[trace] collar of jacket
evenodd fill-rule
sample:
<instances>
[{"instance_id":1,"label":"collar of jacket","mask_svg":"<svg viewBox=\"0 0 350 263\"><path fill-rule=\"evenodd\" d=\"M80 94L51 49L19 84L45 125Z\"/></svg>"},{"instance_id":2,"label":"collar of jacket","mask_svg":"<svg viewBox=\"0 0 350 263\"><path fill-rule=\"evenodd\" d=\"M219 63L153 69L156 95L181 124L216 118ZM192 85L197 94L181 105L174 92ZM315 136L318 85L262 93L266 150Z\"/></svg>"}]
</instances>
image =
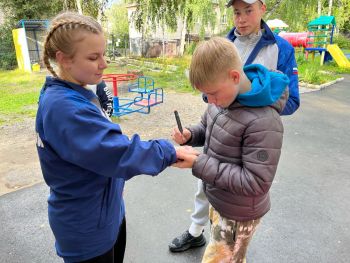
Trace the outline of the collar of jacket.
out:
<instances>
[{"instance_id":1,"label":"collar of jacket","mask_svg":"<svg viewBox=\"0 0 350 263\"><path fill-rule=\"evenodd\" d=\"M276 40L274 35L271 30L266 23L262 20L261 21L261 29L264 29L263 34L248 58L245 64L246 65L252 64L252 63L258 54L261 49L266 46L271 45L276 43ZM237 37L234 33L237 27L233 27L235 28L231 29L227 36L227 38L233 42L235 41Z\"/></svg>"},{"instance_id":2,"label":"collar of jacket","mask_svg":"<svg viewBox=\"0 0 350 263\"><path fill-rule=\"evenodd\" d=\"M50 77L52 76L47 76L46 79L46 81L44 85L44 91L48 88L52 86L61 86L68 88L77 92L90 101L97 97L92 91L77 84L70 82L58 78Z\"/></svg>"}]
</instances>

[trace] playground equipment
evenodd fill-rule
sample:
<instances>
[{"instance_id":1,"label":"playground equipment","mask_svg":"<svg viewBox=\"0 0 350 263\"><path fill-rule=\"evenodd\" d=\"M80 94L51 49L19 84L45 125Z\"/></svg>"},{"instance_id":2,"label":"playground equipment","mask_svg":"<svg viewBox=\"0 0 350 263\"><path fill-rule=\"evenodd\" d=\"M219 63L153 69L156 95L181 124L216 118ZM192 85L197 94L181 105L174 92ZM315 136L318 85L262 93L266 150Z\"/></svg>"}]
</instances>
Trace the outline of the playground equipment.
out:
<instances>
[{"instance_id":1,"label":"playground equipment","mask_svg":"<svg viewBox=\"0 0 350 263\"><path fill-rule=\"evenodd\" d=\"M350 68L350 63L346 56L344 54L341 50L337 44L330 44L332 45L327 45L327 51L328 51L339 66L339 67Z\"/></svg>"},{"instance_id":2,"label":"playground equipment","mask_svg":"<svg viewBox=\"0 0 350 263\"><path fill-rule=\"evenodd\" d=\"M150 108L154 106L163 102L163 88L154 88L154 81L152 78L143 76L139 77L133 74L103 74L103 79L107 84L110 83L112 84L114 97L113 98L113 116L119 117L128 114L136 112L146 114L150 113ZM131 93L137 93L136 97L119 98L118 93L118 85L122 83L122 82L126 82L128 86L128 90ZM150 82L153 85L149 85Z\"/></svg>"},{"instance_id":3,"label":"playground equipment","mask_svg":"<svg viewBox=\"0 0 350 263\"><path fill-rule=\"evenodd\" d=\"M49 20L20 20L18 24L17 23L17 28L12 30L13 38L16 54L17 61L19 69L30 72L38 70L38 69L42 63L42 40L45 34L49 24Z\"/></svg>"},{"instance_id":4,"label":"playground equipment","mask_svg":"<svg viewBox=\"0 0 350 263\"><path fill-rule=\"evenodd\" d=\"M312 53L313 60L317 51L321 54L321 60L320 62L322 66L326 60L327 61L331 59L331 56L327 50L327 45L333 44L333 39L334 29L336 24L334 16L320 16L320 17L311 21L308 25L308 31L314 35L308 36L314 40L308 42L311 46L305 48L306 58L308 58L308 53Z\"/></svg>"},{"instance_id":5,"label":"playground equipment","mask_svg":"<svg viewBox=\"0 0 350 263\"><path fill-rule=\"evenodd\" d=\"M313 35L313 33L311 32L302 32L298 33L290 32L280 32L278 35L286 40L294 47L298 47L307 48L312 46L311 43Z\"/></svg>"},{"instance_id":6,"label":"playground equipment","mask_svg":"<svg viewBox=\"0 0 350 263\"><path fill-rule=\"evenodd\" d=\"M138 76L137 86L136 87L134 83L129 86L129 92L135 92L139 94L140 94L139 101L135 102L136 105L140 106L144 106L148 107L148 109L152 106L156 105L163 102L163 89L161 88L155 88L154 85L154 80L151 78L143 76Z\"/></svg>"}]
</instances>

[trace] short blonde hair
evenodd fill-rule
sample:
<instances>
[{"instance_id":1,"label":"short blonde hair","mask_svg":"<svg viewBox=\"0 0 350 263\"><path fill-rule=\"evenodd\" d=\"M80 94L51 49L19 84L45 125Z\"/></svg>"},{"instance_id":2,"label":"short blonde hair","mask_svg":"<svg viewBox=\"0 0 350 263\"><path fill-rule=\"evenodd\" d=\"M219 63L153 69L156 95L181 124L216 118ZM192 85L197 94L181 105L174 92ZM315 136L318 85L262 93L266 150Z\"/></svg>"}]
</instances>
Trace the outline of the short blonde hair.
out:
<instances>
[{"instance_id":1,"label":"short blonde hair","mask_svg":"<svg viewBox=\"0 0 350 263\"><path fill-rule=\"evenodd\" d=\"M84 35L80 34L85 32L97 34L103 33L101 25L91 17L78 14L78 13L69 12L65 12L58 15L52 20L50 28L45 40L43 53L43 60L46 67L52 74L53 76L57 77L57 75L50 63L50 60L56 60L56 51L60 51L71 57L73 57L76 51L74 47L75 43L84 40Z\"/></svg>"},{"instance_id":2,"label":"short blonde hair","mask_svg":"<svg viewBox=\"0 0 350 263\"><path fill-rule=\"evenodd\" d=\"M214 37L209 40L201 42L197 47L194 52L191 63L189 76L191 84L194 88L212 83L216 81L226 73L229 69L242 70L242 63L237 50L233 43L227 39L222 37Z\"/></svg>"}]
</instances>

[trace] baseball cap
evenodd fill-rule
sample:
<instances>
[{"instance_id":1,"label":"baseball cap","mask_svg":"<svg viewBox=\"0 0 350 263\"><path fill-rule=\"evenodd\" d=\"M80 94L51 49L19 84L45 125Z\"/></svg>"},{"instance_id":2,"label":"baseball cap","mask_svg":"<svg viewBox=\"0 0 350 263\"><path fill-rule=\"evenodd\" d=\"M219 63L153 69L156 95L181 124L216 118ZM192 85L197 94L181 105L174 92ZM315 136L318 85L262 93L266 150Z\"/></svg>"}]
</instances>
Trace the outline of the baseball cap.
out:
<instances>
[{"instance_id":1,"label":"baseball cap","mask_svg":"<svg viewBox=\"0 0 350 263\"><path fill-rule=\"evenodd\" d=\"M244 2L248 4L253 4L258 1L263 2L261 3L265 4L265 0L241 0ZM235 1L236 0L231 0L227 2L226 7L228 7L232 6Z\"/></svg>"}]
</instances>

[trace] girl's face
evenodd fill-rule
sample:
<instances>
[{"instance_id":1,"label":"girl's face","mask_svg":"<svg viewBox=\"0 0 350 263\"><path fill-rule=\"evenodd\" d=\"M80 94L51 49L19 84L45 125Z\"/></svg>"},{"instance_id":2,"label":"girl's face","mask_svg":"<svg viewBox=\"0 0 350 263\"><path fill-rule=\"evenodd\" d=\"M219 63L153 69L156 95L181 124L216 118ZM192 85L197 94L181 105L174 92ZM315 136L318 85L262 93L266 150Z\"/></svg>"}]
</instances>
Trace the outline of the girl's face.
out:
<instances>
[{"instance_id":1,"label":"girl's face","mask_svg":"<svg viewBox=\"0 0 350 263\"><path fill-rule=\"evenodd\" d=\"M102 76L103 72L107 65L104 55L105 55L105 39L103 34L83 33L84 39L74 44L75 53L73 57L69 58L65 58L63 65L64 70L62 78L68 81L84 86L88 84L99 84L102 80Z\"/></svg>"}]
</instances>

